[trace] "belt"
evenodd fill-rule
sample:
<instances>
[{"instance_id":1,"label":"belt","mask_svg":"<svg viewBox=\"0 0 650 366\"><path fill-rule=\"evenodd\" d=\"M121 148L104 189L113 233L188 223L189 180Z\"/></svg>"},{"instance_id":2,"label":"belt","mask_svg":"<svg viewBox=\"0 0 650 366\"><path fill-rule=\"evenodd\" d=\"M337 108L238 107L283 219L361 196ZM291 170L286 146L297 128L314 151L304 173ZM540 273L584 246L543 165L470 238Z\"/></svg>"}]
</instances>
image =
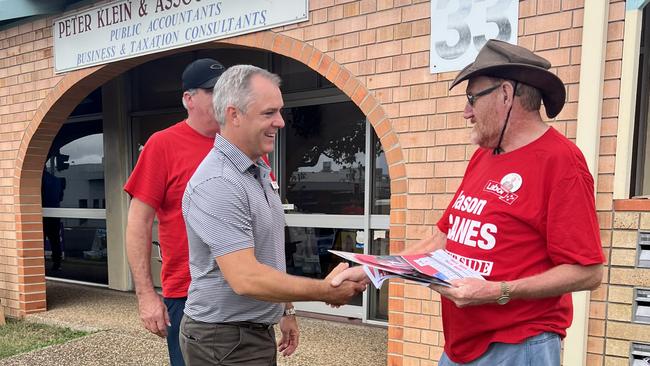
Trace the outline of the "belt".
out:
<instances>
[{"instance_id":1,"label":"belt","mask_svg":"<svg viewBox=\"0 0 650 366\"><path fill-rule=\"evenodd\" d=\"M254 322L241 321L239 322L235 322L217 323L220 325L224 325L235 326L243 328L245 328L253 330L267 330L273 327L273 324L256 323Z\"/></svg>"}]
</instances>

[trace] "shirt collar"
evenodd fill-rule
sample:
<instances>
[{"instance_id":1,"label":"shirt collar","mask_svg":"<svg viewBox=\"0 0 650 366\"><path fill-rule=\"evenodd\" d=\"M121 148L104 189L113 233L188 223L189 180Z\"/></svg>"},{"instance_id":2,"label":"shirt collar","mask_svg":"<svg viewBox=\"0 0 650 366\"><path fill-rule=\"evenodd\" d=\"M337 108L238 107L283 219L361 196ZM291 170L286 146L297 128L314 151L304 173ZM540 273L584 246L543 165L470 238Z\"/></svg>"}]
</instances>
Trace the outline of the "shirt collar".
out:
<instances>
[{"instance_id":1,"label":"shirt collar","mask_svg":"<svg viewBox=\"0 0 650 366\"><path fill-rule=\"evenodd\" d=\"M247 155L225 138L218 133L215 138L214 147L229 159L242 174L251 168L251 166L258 166L265 170L270 170L263 160L258 157L257 162L253 162Z\"/></svg>"}]
</instances>

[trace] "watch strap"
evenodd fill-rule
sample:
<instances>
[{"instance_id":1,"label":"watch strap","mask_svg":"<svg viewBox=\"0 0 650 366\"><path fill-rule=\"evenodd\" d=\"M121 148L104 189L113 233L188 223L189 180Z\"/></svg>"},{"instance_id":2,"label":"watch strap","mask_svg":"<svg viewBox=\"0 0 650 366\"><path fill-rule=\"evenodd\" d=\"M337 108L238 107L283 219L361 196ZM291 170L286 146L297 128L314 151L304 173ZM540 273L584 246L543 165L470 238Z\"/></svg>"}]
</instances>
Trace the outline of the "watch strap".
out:
<instances>
[{"instance_id":1,"label":"watch strap","mask_svg":"<svg viewBox=\"0 0 650 366\"><path fill-rule=\"evenodd\" d=\"M510 289L507 283L503 281L500 284L501 291L501 295L497 298L497 303L500 305L504 305L509 302L511 298L510 295Z\"/></svg>"}]
</instances>

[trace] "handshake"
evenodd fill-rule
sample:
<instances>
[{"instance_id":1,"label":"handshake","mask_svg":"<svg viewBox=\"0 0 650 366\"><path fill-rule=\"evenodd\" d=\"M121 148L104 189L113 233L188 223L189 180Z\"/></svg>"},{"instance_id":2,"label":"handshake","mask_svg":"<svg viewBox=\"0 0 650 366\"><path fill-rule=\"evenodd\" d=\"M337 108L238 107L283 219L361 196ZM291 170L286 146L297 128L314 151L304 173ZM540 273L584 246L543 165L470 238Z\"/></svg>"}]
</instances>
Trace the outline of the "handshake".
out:
<instances>
[{"instance_id":1,"label":"handshake","mask_svg":"<svg viewBox=\"0 0 650 366\"><path fill-rule=\"evenodd\" d=\"M347 263L339 263L328 275L322 282L323 295L320 300L334 307L336 307L347 304L351 298L366 290L369 280L363 270L362 266L358 266L350 268Z\"/></svg>"}]
</instances>

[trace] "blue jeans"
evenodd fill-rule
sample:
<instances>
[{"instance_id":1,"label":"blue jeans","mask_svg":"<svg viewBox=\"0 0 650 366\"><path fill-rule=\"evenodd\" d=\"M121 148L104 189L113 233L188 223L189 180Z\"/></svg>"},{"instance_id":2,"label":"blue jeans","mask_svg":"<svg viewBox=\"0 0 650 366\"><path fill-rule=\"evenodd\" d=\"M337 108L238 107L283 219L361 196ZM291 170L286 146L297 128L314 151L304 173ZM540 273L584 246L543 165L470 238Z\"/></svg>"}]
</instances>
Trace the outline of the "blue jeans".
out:
<instances>
[{"instance_id":1,"label":"blue jeans","mask_svg":"<svg viewBox=\"0 0 650 366\"><path fill-rule=\"evenodd\" d=\"M477 359L469 363L463 364L456 363L450 360L444 352L439 362L439 366L491 366L495 365L504 366L560 366L560 338L558 334L546 332L529 338L518 344L492 343L486 352Z\"/></svg>"},{"instance_id":2,"label":"blue jeans","mask_svg":"<svg viewBox=\"0 0 650 366\"><path fill-rule=\"evenodd\" d=\"M187 298L164 298L164 302L166 306L170 320L171 326L167 327L167 337L166 337L170 361L170 366L185 366L179 343L179 333L180 325L184 312L185 303Z\"/></svg>"}]
</instances>

